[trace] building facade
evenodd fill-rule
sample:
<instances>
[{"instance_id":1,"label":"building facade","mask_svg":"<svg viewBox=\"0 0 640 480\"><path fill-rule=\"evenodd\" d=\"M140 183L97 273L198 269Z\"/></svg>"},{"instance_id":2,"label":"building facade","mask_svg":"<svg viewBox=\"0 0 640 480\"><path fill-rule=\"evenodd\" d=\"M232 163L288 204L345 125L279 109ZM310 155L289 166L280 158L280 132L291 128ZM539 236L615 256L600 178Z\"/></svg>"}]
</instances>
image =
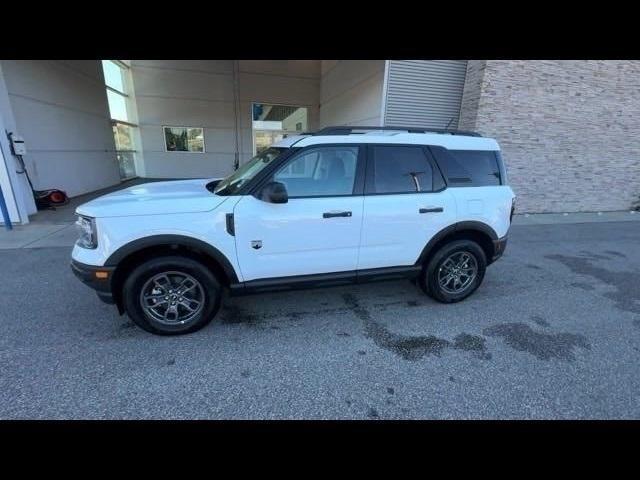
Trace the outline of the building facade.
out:
<instances>
[{"instance_id":1,"label":"building facade","mask_svg":"<svg viewBox=\"0 0 640 480\"><path fill-rule=\"evenodd\" d=\"M29 61L1 60L0 65L0 182L13 221L24 224L36 210L26 177L5 133L13 132L23 136L28 151L22 158L35 189L60 188L73 197L110 186L130 177L185 178L224 176L274 141L287 135L331 125L392 125L475 130L500 142L520 212L561 212L627 210L639 203L640 183L640 61L325 60L202 60Z\"/></svg>"}]
</instances>

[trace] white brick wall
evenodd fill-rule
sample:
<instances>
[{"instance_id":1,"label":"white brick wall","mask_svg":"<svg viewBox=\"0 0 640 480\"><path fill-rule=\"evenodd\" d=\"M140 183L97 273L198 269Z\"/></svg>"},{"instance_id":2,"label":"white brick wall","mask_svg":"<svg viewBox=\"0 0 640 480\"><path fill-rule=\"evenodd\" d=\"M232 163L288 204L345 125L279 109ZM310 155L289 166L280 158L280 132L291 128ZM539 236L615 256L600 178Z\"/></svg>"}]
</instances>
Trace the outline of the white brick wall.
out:
<instances>
[{"instance_id":1,"label":"white brick wall","mask_svg":"<svg viewBox=\"0 0 640 480\"><path fill-rule=\"evenodd\" d=\"M518 211L523 212L560 212L626 210L636 204L640 193L640 61L491 61L469 61L460 124L460 129L473 129L497 139L502 147L511 185L518 196Z\"/></svg>"}]
</instances>

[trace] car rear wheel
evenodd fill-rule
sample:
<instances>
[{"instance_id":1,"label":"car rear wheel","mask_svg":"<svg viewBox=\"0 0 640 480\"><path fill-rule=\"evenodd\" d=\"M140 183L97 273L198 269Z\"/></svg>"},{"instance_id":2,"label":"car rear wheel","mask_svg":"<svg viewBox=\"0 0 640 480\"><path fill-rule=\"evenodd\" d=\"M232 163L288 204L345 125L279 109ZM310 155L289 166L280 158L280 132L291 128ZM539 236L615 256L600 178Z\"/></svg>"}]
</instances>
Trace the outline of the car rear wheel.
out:
<instances>
[{"instance_id":1,"label":"car rear wheel","mask_svg":"<svg viewBox=\"0 0 640 480\"><path fill-rule=\"evenodd\" d=\"M212 272L194 259L180 256L167 256L152 259L140 264L130 273L123 286L123 296L125 309L130 318L139 326L145 330L155 334L168 335L184 334L196 331L208 324L215 316L220 307L222 293L220 284Z\"/></svg>"},{"instance_id":2,"label":"car rear wheel","mask_svg":"<svg viewBox=\"0 0 640 480\"><path fill-rule=\"evenodd\" d=\"M452 303L460 301L468 297L479 287L483 280L486 268L486 256L482 248L476 243L470 240L456 240L442 246L431 258L424 268L420 280L421 287L427 294L436 300L445 303Z\"/></svg>"}]
</instances>

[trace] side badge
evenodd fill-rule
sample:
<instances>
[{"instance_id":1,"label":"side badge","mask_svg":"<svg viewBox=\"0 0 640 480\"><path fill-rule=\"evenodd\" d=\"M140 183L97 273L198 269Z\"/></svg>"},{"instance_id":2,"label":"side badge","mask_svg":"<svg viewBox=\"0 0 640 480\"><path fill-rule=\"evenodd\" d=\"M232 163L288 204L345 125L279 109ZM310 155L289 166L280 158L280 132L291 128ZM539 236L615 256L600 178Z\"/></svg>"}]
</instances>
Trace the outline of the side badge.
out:
<instances>
[{"instance_id":1,"label":"side badge","mask_svg":"<svg viewBox=\"0 0 640 480\"><path fill-rule=\"evenodd\" d=\"M251 246L252 248L257 250L261 248L262 246L262 241L260 240L254 240L252 241L251 242Z\"/></svg>"}]
</instances>

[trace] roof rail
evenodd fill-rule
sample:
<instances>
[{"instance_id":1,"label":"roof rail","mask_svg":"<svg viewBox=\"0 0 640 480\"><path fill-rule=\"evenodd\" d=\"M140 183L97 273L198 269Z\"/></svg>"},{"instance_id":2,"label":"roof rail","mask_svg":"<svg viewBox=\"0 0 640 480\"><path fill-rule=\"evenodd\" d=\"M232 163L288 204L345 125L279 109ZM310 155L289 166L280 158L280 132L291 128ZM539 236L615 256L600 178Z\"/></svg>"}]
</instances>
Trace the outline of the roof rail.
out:
<instances>
[{"instance_id":1,"label":"roof rail","mask_svg":"<svg viewBox=\"0 0 640 480\"><path fill-rule=\"evenodd\" d=\"M479 137L483 136L476 132L446 129L411 127L389 126L327 126L316 132L308 132L308 134L316 136L335 135L348 135L354 133L354 130L385 131L407 131L407 133L431 133L457 135Z\"/></svg>"}]
</instances>

